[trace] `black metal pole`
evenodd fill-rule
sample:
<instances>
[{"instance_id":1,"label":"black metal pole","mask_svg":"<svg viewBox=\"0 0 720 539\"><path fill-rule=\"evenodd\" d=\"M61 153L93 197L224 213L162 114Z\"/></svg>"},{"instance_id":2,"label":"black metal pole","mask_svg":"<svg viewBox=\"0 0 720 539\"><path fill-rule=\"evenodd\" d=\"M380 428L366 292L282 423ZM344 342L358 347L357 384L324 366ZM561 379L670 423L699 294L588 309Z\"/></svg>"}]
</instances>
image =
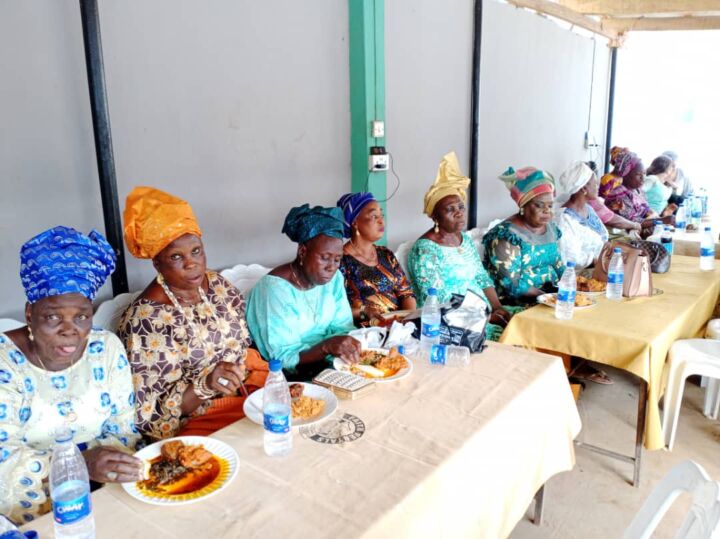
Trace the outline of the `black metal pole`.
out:
<instances>
[{"instance_id":1,"label":"black metal pole","mask_svg":"<svg viewBox=\"0 0 720 539\"><path fill-rule=\"evenodd\" d=\"M611 47L611 54L610 76L609 87L609 92L607 116L607 123L605 147L604 172L608 173L610 169L610 154L612 134L615 94L617 58L617 47Z\"/></svg>"},{"instance_id":2,"label":"black metal pole","mask_svg":"<svg viewBox=\"0 0 720 539\"><path fill-rule=\"evenodd\" d=\"M118 195L112 143L110 122L106 90L100 26L97 0L80 0L80 6L85 56L90 98L96 156L98 169L106 236L117 255L117 267L111 278L114 295L129 291L122 233L122 226L118 202Z\"/></svg>"},{"instance_id":3,"label":"black metal pole","mask_svg":"<svg viewBox=\"0 0 720 539\"><path fill-rule=\"evenodd\" d=\"M477 198L479 177L478 170L479 144L480 78L483 0L474 0L473 30L473 46L471 92L471 140L469 176L471 181L469 189L468 220L468 228L475 228L477 224L477 212L478 202Z\"/></svg>"}]
</instances>

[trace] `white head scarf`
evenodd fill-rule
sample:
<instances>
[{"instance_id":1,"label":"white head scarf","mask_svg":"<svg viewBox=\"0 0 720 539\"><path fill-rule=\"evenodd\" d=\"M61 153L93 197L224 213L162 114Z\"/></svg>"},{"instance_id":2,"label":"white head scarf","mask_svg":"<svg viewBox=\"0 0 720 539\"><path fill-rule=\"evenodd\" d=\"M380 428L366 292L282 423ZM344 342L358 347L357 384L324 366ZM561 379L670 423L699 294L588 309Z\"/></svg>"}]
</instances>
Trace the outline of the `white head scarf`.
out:
<instances>
[{"instance_id":1,"label":"white head scarf","mask_svg":"<svg viewBox=\"0 0 720 539\"><path fill-rule=\"evenodd\" d=\"M556 197L555 202L558 207L563 206L570 198L574 194L584 187L592 178L593 172L585 163L578 161L572 164L567 170L562 173L556 183Z\"/></svg>"}]
</instances>

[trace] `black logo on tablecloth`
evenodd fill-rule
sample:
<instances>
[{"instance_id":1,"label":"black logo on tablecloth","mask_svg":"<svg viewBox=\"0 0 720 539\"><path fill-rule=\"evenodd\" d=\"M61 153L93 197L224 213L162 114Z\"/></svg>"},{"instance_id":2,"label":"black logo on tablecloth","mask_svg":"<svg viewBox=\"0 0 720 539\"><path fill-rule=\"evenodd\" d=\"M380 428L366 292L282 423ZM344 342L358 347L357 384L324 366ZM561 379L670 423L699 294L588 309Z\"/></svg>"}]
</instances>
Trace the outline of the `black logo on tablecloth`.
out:
<instances>
[{"instance_id":1,"label":"black logo on tablecloth","mask_svg":"<svg viewBox=\"0 0 720 539\"><path fill-rule=\"evenodd\" d=\"M300 433L302 437L324 444L341 444L354 441L362 437L365 431L365 423L359 418L351 414L345 413L340 417L332 418L319 424L300 428Z\"/></svg>"}]
</instances>

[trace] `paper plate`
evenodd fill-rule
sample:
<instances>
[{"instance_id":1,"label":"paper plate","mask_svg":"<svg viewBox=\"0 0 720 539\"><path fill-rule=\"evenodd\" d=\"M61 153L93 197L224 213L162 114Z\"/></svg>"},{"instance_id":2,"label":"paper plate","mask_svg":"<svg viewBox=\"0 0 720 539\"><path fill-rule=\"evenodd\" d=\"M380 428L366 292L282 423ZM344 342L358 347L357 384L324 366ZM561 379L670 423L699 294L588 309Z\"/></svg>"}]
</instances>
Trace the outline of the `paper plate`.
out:
<instances>
[{"instance_id":1,"label":"paper plate","mask_svg":"<svg viewBox=\"0 0 720 539\"><path fill-rule=\"evenodd\" d=\"M323 412L316 416L308 419L292 419L292 427L298 427L310 425L323 420L331 416L338 409L338 402L336 397L332 392L325 388L317 385L298 381L304 386L303 395L315 399L319 399L325 401L325 406ZM251 393L249 397L244 401L243 409L247 417L254 422L262 426L263 424L263 416L262 409L264 388Z\"/></svg>"},{"instance_id":2,"label":"paper plate","mask_svg":"<svg viewBox=\"0 0 720 539\"><path fill-rule=\"evenodd\" d=\"M225 488L236 476L238 469L238 456L235 450L225 443L216 439L202 436L181 436L160 441L148 446L137 452L134 456L144 461L148 461L160 455L160 449L162 445L170 441L179 440L188 445L203 445L205 449L213 453L220 463L220 472L213 482L196 491L188 493L175 495L165 494L150 495L138 488L135 482L122 484L123 489L131 496L146 503L157 505L184 505L200 501L216 494Z\"/></svg>"},{"instance_id":3,"label":"paper plate","mask_svg":"<svg viewBox=\"0 0 720 539\"><path fill-rule=\"evenodd\" d=\"M554 300L557 294L553 293L551 294L543 294L537 297L537 301L538 303L549 307L555 309L555 304ZM575 310L582 310L590 308L597 304L596 300L589 298L592 304L588 305L580 306L575 306ZM588 296L590 295L584 292L582 293L578 293L578 295L583 295Z\"/></svg>"},{"instance_id":4,"label":"paper plate","mask_svg":"<svg viewBox=\"0 0 720 539\"><path fill-rule=\"evenodd\" d=\"M409 375L413 369L413 364L411 360L405 356L404 357L408 365L408 367L401 369L394 375L389 377L383 378L365 377L368 379L372 380L377 383L381 383L392 382L403 378ZM336 370L350 372L350 365L340 358L335 357L333 363L333 365ZM390 354L388 350L376 348L371 348L366 350L369 351L377 352L385 355Z\"/></svg>"}]
</instances>

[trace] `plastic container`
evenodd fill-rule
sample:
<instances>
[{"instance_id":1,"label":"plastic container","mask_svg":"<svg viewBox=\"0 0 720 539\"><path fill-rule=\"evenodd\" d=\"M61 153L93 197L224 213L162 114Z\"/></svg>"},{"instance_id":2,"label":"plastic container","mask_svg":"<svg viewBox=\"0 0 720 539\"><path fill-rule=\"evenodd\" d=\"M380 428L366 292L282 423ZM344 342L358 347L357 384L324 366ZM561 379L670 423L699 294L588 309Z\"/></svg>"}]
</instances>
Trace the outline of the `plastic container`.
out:
<instances>
[{"instance_id":1,"label":"plastic container","mask_svg":"<svg viewBox=\"0 0 720 539\"><path fill-rule=\"evenodd\" d=\"M557 319L566 320L572 319L575 305L575 299L577 287L575 269L575 263L569 260L558 284L558 289L557 298L555 306L555 316Z\"/></svg>"},{"instance_id":2,"label":"plastic container","mask_svg":"<svg viewBox=\"0 0 720 539\"><path fill-rule=\"evenodd\" d=\"M470 363L470 352L468 348L463 346L436 344L431 346L429 354L429 358L431 365L437 365L453 367L467 367Z\"/></svg>"},{"instance_id":3,"label":"plastic container","mask_svg":"<svg viewBox=\"0 0 720 539\"><path fill-rule=\"evenodd\" d=\"M427 297L422 309L421 318L421 349L428 354L433 345L440 344L440 329L441 315L437 295L437 290L433 287L429 288Z\"/></svg>"},{"instance_id":4,"label":"plastic container","mask_svg":"<svg viewBox=\"0 0 720 539\"><path fill-rule=\"evenodd\" d=\"M83 457L73 441L73 434L70 428L62 428L56 434L56 442L52 454L49 480L54 520L55 539L95 539L95 524L92 512L88 471Z\"/></svg>"},{"instance_id":5,"label":"plastic container","mask_svg":"<svg viewBox=\"0 0 720 539\"><path fill-rule=\"evenodd\" d=\"M654 227L652 236L659 238L663 232L664 228L662 220L655 220L654 223Z\"/></svg>"},{"instance_id":6,"label":"plastic container","mask_svg":"<svg viewBox=\"0 0 720 539\"><path fill-rule=\"evenodd\" d=\"M608 281L606 289L606 298L612 300L621 300L623 296L624 268L624 264L622 256L622 249L615 247L609 264L608 273Z\"/></svg>"},{"instance_id":7,"label":"plastic container","mask_svg":"<svg viewBox=\"0 0 720 539\"><path fill-rule=\"evenodd\" d=\"M712 271L715 267L715 244L710 227L705 227L702 236L700 246L700 269L704 271Z\"/></svg>"},{"instance_id":8,"label":"plastic container","mask_svg":"<svg viewBox=\"0 0 720 539\"><path fill-rule=\"evenodd\" d=\"M687 218L685 204L681 203L678 208L676 214L675 222L675 226L676 230L685 230L687 222Z\"/></svg>"},{"instance_id":9,"label":"plastic container","mask_svg":"<svg viewBox=\"0 0 720 539\"><path fill-rule=\"evenodd\" d=\"M287 382L282 371L282 362L278 360L269 360L269 372L263 392L264 451L269 456L284 456L289 454L292 448L292 437L291 426L292 421L291 406L291 399Z\"/></svg>"},{"instance_id":10,"label":"plastic container","mask_svg":"<svg viewBox=\"0 0 720 539\"><path fill-rule=\"evenodd\" d=\"M660 237L660 242L667 251L668 253L673 254L673 235L670 226L665 226L663 232Z\"/></svg>"}]
</instances>

